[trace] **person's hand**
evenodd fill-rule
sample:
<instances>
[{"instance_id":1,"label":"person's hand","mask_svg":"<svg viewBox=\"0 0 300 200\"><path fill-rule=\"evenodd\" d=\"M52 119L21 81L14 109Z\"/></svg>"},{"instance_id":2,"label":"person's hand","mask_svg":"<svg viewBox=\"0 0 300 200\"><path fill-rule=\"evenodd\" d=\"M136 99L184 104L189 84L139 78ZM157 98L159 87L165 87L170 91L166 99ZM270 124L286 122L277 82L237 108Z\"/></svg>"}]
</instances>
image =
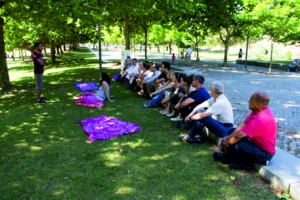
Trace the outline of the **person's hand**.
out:
<instances>
[{"instance_id":1,"label":"person's hand","mask_svg":"<svg viewBox=\"0 0 300 200\"><path fill-rule=\"evenodd\" d=\"M185 119L184 121L186 122L190 122L191 120L191 116L188 115Z\"/></svg>"},{"instance_id":2,"label":"person's hand","mask_svg":"<svg viewBox=\"0 0 300 200\"><path fill-rule=\"evenodd\" d=\"M218 146L221 146L223 142L224 138L220 138L218 141Z\"/></svg>"},{"instance_id":3,"label":"person's hand","mask_svg":"<svg viewBox=\"0 0 300 200\"><path fill-rule=\"evenodd\" d=\"M179 109L180 104L178 102L175 106L175 109Z\"/></svg>"},{"instance_id":4,"label":"person's hand","mask_svg":"<svg viewBox=\"0 0 300 200\"><path fill-rule=\"evenodd\" d=\"M221 152L226 152L226 148L228 147L223 144L225 139L226 138L222 138L220 139L219 139L218 143L218 147Z\"/></svg>"},{"instance_id":5,"label":"person's hand","mask_svg":"<svg viewBox=\"0 0 300 200\"><path fill-rule=\"evenodd\" d=\"M149 95L150 97L154 97L152 96L155 94L151 93Z\"/></svg>"}]
</instances>

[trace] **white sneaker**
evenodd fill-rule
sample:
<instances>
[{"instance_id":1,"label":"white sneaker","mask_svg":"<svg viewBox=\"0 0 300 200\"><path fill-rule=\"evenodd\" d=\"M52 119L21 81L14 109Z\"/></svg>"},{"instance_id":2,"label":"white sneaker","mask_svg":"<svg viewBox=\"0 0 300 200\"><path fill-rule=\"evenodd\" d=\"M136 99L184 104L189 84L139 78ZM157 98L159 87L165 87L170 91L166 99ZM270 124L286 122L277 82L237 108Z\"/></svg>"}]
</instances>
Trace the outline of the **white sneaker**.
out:
<instances>
[{"instance_id":1,"label":"white sneaker","mask_svg":"<svg viewBox=\"0 0 300 200\"><path fill-rule=\"evenodd\" d=\"M159 111L159 113L163 115L169 114L168 113L168 112L164 110Z\"/></svg>"},{"instance_id":2,"label":"white sneaker","mask_svg":"<svg viewBox=\"0 0 300 200\"><path fill-rule=\"evenodd\" d=\"M165 115L170 118L175 117L175 114L174 113L170 113Z\"/></svg>"},{"instance_id":3,"label":"white sneaker","mask_svg":"<svg viewBox=\"0 0 300 200\"><path fill-rule=\"evenodd\" d=\"M171 121L182 121L184 119L180 116L176 116L178 117L171 118Z\"/></svg>"}]
</instances>

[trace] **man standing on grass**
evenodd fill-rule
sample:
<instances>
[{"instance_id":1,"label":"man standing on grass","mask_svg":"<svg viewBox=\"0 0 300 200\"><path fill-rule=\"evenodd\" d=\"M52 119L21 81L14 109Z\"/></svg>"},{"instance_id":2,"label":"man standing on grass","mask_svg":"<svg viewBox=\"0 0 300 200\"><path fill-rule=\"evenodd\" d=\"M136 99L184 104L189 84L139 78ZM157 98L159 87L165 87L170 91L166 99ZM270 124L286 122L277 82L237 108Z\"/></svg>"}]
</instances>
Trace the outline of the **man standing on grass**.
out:
<instances>
[{"instance_id":1,"label":"man standing on grass","mask_svg":"<svg viewBox=\"0 0 300 200\"><path fill-rule=\"evenodd\" d=\"M34 52L32 56L32 57L34 64L34 72L36 84L36 91L37 99L37 103L42 104L46 103L45 100L45 98L41 96L43 85L43 77L45 61L43 58L42 53L42 45L39 43L35 43L34 46Z\"/></svg>"},{"instance_id":2,"label":"man standing on grass","mask_svg":"<svg viewBox=\"0 0 300 200\"><path fill-rule=\"evenodd\" d=\"M268 105L269 105L269 97L266 93L260 92L255 92L251 97L249 101L249 108L252 112L248 116L243 123L236 128L229 136L221 138L219 141L219 148L224 153L216 152L213 155L214 159L222 162L229 165L231 168L238 169L249 169L249 170L254 168L253 164L267 165L272 158L276 152L275 145L276 145L277 127L276 120Z\"/></svg>"}]
</instances>

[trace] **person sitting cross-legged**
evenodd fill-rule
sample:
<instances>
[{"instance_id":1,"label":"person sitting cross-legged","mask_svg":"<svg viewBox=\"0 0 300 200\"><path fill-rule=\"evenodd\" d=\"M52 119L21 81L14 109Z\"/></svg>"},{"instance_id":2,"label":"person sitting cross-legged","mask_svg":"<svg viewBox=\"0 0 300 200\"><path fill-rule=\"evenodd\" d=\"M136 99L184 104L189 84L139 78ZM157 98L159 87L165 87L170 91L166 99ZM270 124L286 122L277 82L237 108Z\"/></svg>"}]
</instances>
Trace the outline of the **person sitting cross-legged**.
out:
<instances>
[{"instance_id":1,"label":"person sitting cross-legged","mask_svg":"<svg viewBox=\"0 0 300 200\"><path fill-rule=\"evenodd\" d=\"M179 121L179 122L183 121L188 114L199 104L202 103L210 98L210 96L208 92L203 85L205 80L203 76L201 75L196 75L193 77L192 84L194 88L195 86L196 90L195 91L188 94L183 100L178 102L175 106L175 109L179 110L180 115L176 116L178 117L171 118L172 121ZM184 124L179 123L181 127Z\"/></svg>"},{"instance_id":2,"label":"person sitting cross-legged","mask_svg":"<svg viewBox=\"0 0 300 200\"><path fill-rule=\"evenodd\" d=\"M224 87L222 83L218 81L213 81L210 88L211 98L195 107L194 109L185 119L186 122L195 121L193 126L190 130L188 134L180 138L180 139L189 143L200 143L206 140L205 136L201 133L204 126L209 129L208 130L214 134L219 137L223 137L227 136L234 123L232 106L227 97L223 94L224 90ZM195 137L199 135L201 137ZM207 108L206 110L203 108Z\"/></svg>"},{"instance_id":3,"label":"person sitting cross-legged","mask_svg":"<svg viewBox=\"0 0 300 200\"><path fill-rule=\"evenodd\" d=\"M266 93L260 92L255 92L251 97L249 101L249 108L252 112L248 116L243 123L238 126L229 136L221 138L219 141L219 149L223 151L223 153L217 152L213 154L214 159L229 164L230 167L236 169L242 169L251 170L254 168L253 164L267 165L272 158L276 152L275 146L276 142L277 129L276 120L268 105L269 105L269 97Z\"/></svg>"}]
</instances>

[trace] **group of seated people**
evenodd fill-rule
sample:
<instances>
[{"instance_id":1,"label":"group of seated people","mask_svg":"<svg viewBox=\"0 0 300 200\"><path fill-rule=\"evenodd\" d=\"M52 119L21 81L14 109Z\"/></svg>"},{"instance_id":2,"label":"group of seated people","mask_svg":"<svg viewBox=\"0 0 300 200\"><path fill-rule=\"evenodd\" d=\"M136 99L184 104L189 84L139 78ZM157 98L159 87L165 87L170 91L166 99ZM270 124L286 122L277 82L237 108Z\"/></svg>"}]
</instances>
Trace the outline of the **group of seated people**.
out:
<instances>
[{"instance_id":1,"label":"group of seated people","mask_svg":"<svg viewBox=\"0 0 300 200\"><path fill-rule=\"evenodd\" d=\"M212 133L219 138L218 144L220 151L214 153L213 158L235 169L243 169L250 170L254 168L254 164L258 164L265 165L269 162L276 152L275 148L277 131L277 126L275 118L269 107L269 96L263 92L255 92L250 98L249 103L250 115L238 127L234 127L233 107L224 93L224 85L219 81L213 81L208 92L203 85L206 79L201 75L194 75L188 76L171 70L169 62L162 62L160 71L158 64L139 63L137 59L132 59L131 64L126 68L121 76L120 81L126 84L128 88L150 100L142 106L146 108L162 106L164 108L158 112L171 118L172 121L177 121L177 127L190 129L188 133L179 139L188 143L201 143L207 140L207 136L204 132L204 126Z\"/></svg>"}]
</instances>

